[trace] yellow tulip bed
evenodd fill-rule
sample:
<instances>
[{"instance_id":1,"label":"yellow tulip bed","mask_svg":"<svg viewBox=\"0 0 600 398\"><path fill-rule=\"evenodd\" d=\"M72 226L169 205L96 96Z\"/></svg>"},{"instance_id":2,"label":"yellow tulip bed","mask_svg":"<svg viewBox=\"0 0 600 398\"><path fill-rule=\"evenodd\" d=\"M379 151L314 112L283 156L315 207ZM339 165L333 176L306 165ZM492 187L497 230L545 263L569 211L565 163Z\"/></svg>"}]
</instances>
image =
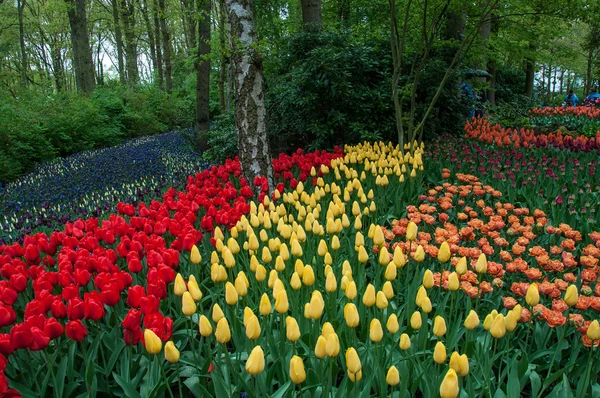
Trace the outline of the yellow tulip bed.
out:
<instances>
[{"instance_id":1,"label":"yellow tulip bed","mask_svg":"<svg viewBox=\"0 0 600 398\"><path fill-rule=\"evenodd\" d=\"M164 346L153 332L146 328L143 339L148 352L163 355L173 365L161 367L170 395L176 389L188 389L197 396L344 396L505 397L589 396L600 391L595 379L597 350L600 333L597 318L599 307L596 271L600 252L592 239L563 224L554 227L543 211L518 207L502 200L502 193L480 183L476 177L443 171L444 185L423 188L422 145L407 146L404 156L398 147L378 143L345 147L344 156L310 173L317 177L316 185L299 183L296 188L252 204L250 213L229 230L215 229L212 242L193 247L169 291L175 322L172 341Z\"/></svg>"}]
</instances>

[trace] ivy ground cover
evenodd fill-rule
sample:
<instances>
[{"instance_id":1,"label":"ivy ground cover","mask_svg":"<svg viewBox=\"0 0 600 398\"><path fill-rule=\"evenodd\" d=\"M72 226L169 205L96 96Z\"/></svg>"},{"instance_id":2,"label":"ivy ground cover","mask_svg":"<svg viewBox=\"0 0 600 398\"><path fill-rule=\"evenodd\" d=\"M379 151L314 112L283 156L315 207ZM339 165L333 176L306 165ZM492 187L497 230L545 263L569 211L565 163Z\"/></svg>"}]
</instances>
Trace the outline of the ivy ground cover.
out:
<instances>
[{"instance_id":1,"label":"ivy ground cover","mask_svg":"<svg viewBox=\"0 0 600 398\"><path fill-rule=\"evenodd\" d=\"M500 188L470 173L439 167L444 158L422 154L421 145L401 149L385 144L365 144L330 153L282 155L274 163L279 184L272 197L265 196L265 180L241 181L238 162L232 161L190 177L184 191L169 190L159 202L117 205L118 212L104 220L79 220L54 233L26 237L22 244L3 245L0 263L3 334L0 340L4 376L0 388L13 394L55 396L103 395L122 396L283 396L581 396L595 396L600 388L596 381L599 295L596 283L600 253L598 232L555 220L545 206L529 206L519 197L511 199ZM480 167L463 155L465 167ZM263 192L254 198L254 187Z\"/></svg>"}]
</instances>

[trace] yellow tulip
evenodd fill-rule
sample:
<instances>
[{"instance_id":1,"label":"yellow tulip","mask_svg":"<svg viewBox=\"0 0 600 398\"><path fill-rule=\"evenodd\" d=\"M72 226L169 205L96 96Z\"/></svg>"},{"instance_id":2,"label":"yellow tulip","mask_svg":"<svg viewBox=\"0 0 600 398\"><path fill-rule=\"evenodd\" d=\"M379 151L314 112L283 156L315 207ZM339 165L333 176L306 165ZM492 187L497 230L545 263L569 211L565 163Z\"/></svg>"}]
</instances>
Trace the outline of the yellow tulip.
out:
<instances>
[{"instance_id":1,"label":"yellow tulip","mask_svg":"<svg viewBox=\"0 0 600 398\"><path fill-rule=\"evenodd\" d=\"M395 366L391 366L388 370L386 377L386 383L392 387L398 385L400 381L400 375L398 370Z\"/></svg>"},{"instance_id":2,"label":"yellow tulip","mask_svg":"<svg viewBox=\"0 0 600 398\"><path fill-rule=\"evenodd\" d=\"M240 251L240 247L237 241L232 237L230 237L227 242L227 246L232 253L234 255L239 253Z\"/></svg>"},{"instance_id":3,"label":"yellow tulip","mask_svg":"<svg viewBox=\"0 0 600 398\"><path fill-rule=\"evenodd\" d=\"M527 304L533 307L539 303L539 291L536 283L532 283L529 287L526 294L526 300Z\"/></svg>"},{"instance_id":4,"label":"yellow tulip","mask_svg":"<svg viewBox=\"0 0 600 398\"><path fill-rule=\"evenodd\" d=\"M388 304L388 302L387 298L384 293L385 292L379 291L376 296L376 304L377 308L382 309L387 308Z\"/></svg>"},{"instance_id":5,"label":"yellow tulip","mask_svg":"<svg viewBox=\"0 0 600 398\"><path fill-rule=\"evenodd\" d=\"M394 264L390 262L390 256L388 251L386 247L384 246L380 249L379 256L379 264L385 266L386 266L391 263L394 267L394 269L396 268Z\"/></svg>"},{"instance_id":6,"label":"yellow tulip","mask_svg":"<svg viewBox=\"0 0 600 398\"><path fill-rule=\"evenodd\" d=\"M357 295L357 290L356 283L353 281L348 282L348 283L344 292L347 298L351 300L353 300Z\"/></svg>"},{"instance_id":7,"label":"yellow tulip","mask_svg":"<svg viewBox=\"0 0 600 398\"><path fill-rule=\"evenodd\" d=\"M326 350L327 356L332 357L334 357L338 355L340 350L340 345L338 336L336 333L332 333L327 337L326 342Z\"/></svg>"},{"instance_id":8,"label":"yellow tulip","mask_svg":"<svg viewBox=\"0 0 600 398\"><path fill-rule=\"evenodd\" d=\"M153 331L149 329L145 329L144 334L144 341L145 347L148 353L152 354L156 354L160 352L162 347L162 343L159 337Z\"/></svg>"},{"instance_id":9,"label":"yellow tulip","mask_svg":"<svg viewBox=\"0 0 600 398\"><path fill-rule=\"evenodd\" d=\"M494 320L496 315L497 315L497 311L493 310L492 313L488 314L485 318L483 324L484 329L488 331L489 331Z\"/></svg>"},{"instance_id":10,"label":"yellow tulip","mask_svg":"<svg viewBox=\"0 0 600 398\"><path fill-rule=\"evenodd\" d=\"M197 302L201 300L203 296L198 284L193 275L189 277L188 286L188 290L190 293L193 299Z\"/></svg>"},{"instance_id":11,"label":"yellow tulip","mask_svg":"<svg viewBox=\"0 0 600 398\"><path fill-rule=\"evenodd\" d=\"M190 254L190 261L194 264L198 264L201 262L202 258L202 257L197 246L195 245L193 245Z\"/></svg>"},{"instance_id":12,"label":"yellow tulip","mask_svg":"<svg viewBox=\"0 0 600 398\"><path fill-rule=\"evenodd\" d=\"M265 280L266 279L267 271L265 267L261 264L258 264L256 268L255 275L256 280L259 282L261 282Z\"/></svg>"},{"instance_id":13,"label":"yellow tulip","mask_svg":"<svg viewBox=\"0 0 600 398\"><path fill-rule=\"evenodd\" d=\"M512 309L513 313L514 311L515 317L516 318L518 322L519 321L522 313L523 308L522 307L520 304L518 304Z\"/></svg>"},{"instance_id":14,"label":"yellow tulip","mask_svg":"<svg viewBox=\"0 0 600 398\"><path fill-rule=\"evenodd\" d=\"M398 320L398 318L396 314L391 314L388 318L386 325L387 330L391 333L395 333L399 330L400 326Z\"/></svg>"},{"instance_id":15,"label":"yellow tulip","mask_svg":"<svg viewBox=\"0 0 600 398\"><path fill-rule=\"evenodd\" d=\"M327 340L321 335L319 335L317 340L315 348L315 353L316 357L321 359L327 356L327 352L326 348L327 344Z\"/></svg>"},{"instance_id":16,"label":"yellow tulip","mask_svg":"<svg viewBox=\"0 0 600 398\"><path fill-rule=\"evenodd\" d=\"M213 322L218 323L224 316L224 314L222 310L219 305L220 304L214 304L212 311L212 318Z\"/></svg>"},{"instance_id":17,"label":"yellow tulip","mask_svg":"<svg viewBox=\"0 0 600 398\"><path fill-rule=\"evenodd\" d=\"M470 311L467 317L464 322L464 325L466 329L471 330L479 326L480 322L479 318L477 314L474 310L470 310Z\"/></svg>"},{"instance_id":18,"label":"yellow tulip","mask_svg":"<svg viewBox=\"0 0 600 398\"><path fill-rule=\"evenodd\" d=\"M482 274L487 272L487 259L485 254L481 253L478 258L477 262L476 263L475 269L477 273Z\"/></svg>"},{"instance_id":19,"label":"yellow tulip","mask_svg":"<svg viewBox=\"0 0 600 398\"><path fill-rule=\"evenodd\" d=\"M448 289L451 291L455 291L459 289L460 285L460 281L456 272L452 272L448 277Z\"/></svg>"},{"instance_id":20,"label":"yellow tulip","mask_svg":"<svg viewBox=\"0 0 600 398\"><path fill-rule=\"evenodd\" d=\"M500 314L496 315L490 327L490 333L493 337L498 339L503 337L505 335L506 331L506 327L504 315Z\"/></svg>"},{"instance_id":21,"label":"yellow tulip","mask_svg":"<svg viewBox=\"0 0 600 398\"><path fill-rule=\"evenodd\" d=\"M600 326L598 320L593 320L590 324L586 333L587 337L593 341L598 340L600 339Z\"/></svg>"},{"instance_id":22,"label":"yellow tulip","mask_svg":"<svg viewBox=\"0 0 600 398\"><path fill-rule=\"evenodd\" d=\"M419 311L415 311L412 315L410 319L410 323L412 328L415 330L417 330L421 328L422 324L422 317L420 312Z\"/></svg>"},{"instance_id":23,"label":"yellow tulip","mask_svg":"<svg viewBox=\"0 0 600 398\"><path fill-rule=\"evenodd\" d=\"M335 251L339 249L341 246L340 241L337 235L334 235L331 240L331 249Z\"/></svg>"},{"instance_id":24,"label":"yellow tulip","mask_svg":"<svg viewBox=\"0 0 600 398\"><path fill-rule=\"evenodd\" d=\"M353 347L351 347L347 349L345 354L346 364L347 367L349 372L355 374L361 370L362 368L361 362L357 352L356 351Z\"/></svg>"},{"instance_id":25,"label":"yellow tulip","mask_svg":"<svg viewBox=\"0 0 600 398\"><path fill-rule=\"evenodd\" d=\"M425 288L428 289L434 286L434 279L433 274L431 270L427 269L424 274L422 283Z\"/></svg>"},{"instance_id":26,"label":"yellow tulip","mask_svg":"<svg viewBox=\"0 0 600 398\"><path fill-rule=\"evenodd\" d=\"M387 264L387 265L384 276L387 281L391 281L396 279L397 275L397 269L396 265L392 262L391 262Z\"/></svg>"},{"instance_id":27,"label":"yellow tulip","mask_svg":"<svg viewBox=\"0 0 600 398\"><path fill-rule=\"evenodd\" d=\"M322 329L321 333L326 340L330 335L335 333L335 330L330 322L325 322L322 327Z\"/></svg>"},{"instance_id":28,"label":"yellow tulip","mask_svg":"<svg viewBox=\"0 0 600 398\"><path fill-rule=\"evenodd\" d=\"M225 286L225 298L228 305L233 305L237 304L238 300L238 294L234 286L231 282L227 282Z\"/></svg>"},{"instance_id":29,"label":"yellow tulip","mask_svg":"<svg viewBox=\"0 0 600 398\"><path fill-rule=\"evenodd\" d=\"M370 323L369 334L371 341L376 342L374 343L380 342L383 337L383 330L380 322L377 318L373 318Z\"/></svg>"},{"instance_id":30,"label":"yellow tulip","mask_svg":"<svg viewBox=\"0 0 600 398\"><path fill-rule=\"evenodd\" d=\"M420 245L419 245L416 250L414 255L414 259L416 262L420 262L424 261L425 257L425 253L423 247Z\"/></svg>"},{"instance_id":31,"label":"yellow tulip","mask_svg":"<svg viewBox=\"0 0 600 398\"><path fill-rule=\"evenodd\" d=\"M432 305L431 301L429 297L424 297L421 303L421 307L422 311L426 313L430 313L432 310Z\"/></svg>"},{"instance_id":32,"label":"yellow tulip","mask_svg":"<svg viewBox=\"0 0 600 398\"><path fill-rule=\"evenodd\" d=\"M505 318L505 327L507 332L511 332L516 328L518 320L514 312L515 311L509 310Z\"/></svg>"},{"instance_id":33,"label":"yellow tulip","mask_svg":"<svg viewBox=\"0 0 600 398\"><path fill-rule=\"evenodd\" d=\"M368 257L369 257L364 247L365 246L360 246L358 250L358 261L361 263L365 263L368 261Z\"/></svg>"},{"instance_id":34,"label":"yellow tulip","mask_svg":"<svg viewBox=\"0 0 600 398\"><path fill-rule=\"evenodd\" d=\"M448 243L444 241L441 245L438 252L438 256L437 257L440 262L444 263L450 260L451 254L450 249Z\"/></svg>"},{"instance_id":35,"label":"yellow tulip","mask_svg":"<svg viewBox=\"0 0 600 398\"><path fill-rule=\"evenodd\" d=\"M271 312L271 304L267 294L263 293L261 297L259 308L259 311L261 315L266 316L270 314Z\"/></svg>"},{"instance_id":36,"label":"yellow tulip","mask_svg":"<svg viewBox=\"0 0 600 398\"><path fill-rule=\"evenodd\" d=\"M226 318L223 317L218 321L215 333L216 340L220 343L224 344L230 341L231 337L231 333L230 329L229 324Z\"/></svg>"},{"instance_id":37,"label":"yellow tulip","mask_svg":"<svg viewBox=\"0 0 600 398\"><path fill-rule=\"evenodd\" d=\"M382 291L387 299L390 300L394 295L394 291L392 285L390 281L386 281L383 286L382 289Z\"/></svg>"},{"instance_id":38,"label":"yellow tulip","mask_svg":"<svg viewBox=\"0 0 600 398\"><path fill-rule=\"evenodd\" d=\"M168 362L173 363L175 363L179 361L180 357L180 353L179 351L174 344L173 341L168 341L165 345L164 352L165 358Z\"/></svg>"},{"instance_id":39,"label":"yellow tulip","mask_svg":"<svg viewBox=\"0 0 600 398\"><path fill-rule=\"evenodd\" d=\"M174 283L174 294L178 296L183 296L184 292L188 291L187 290L187 287L183 278L181 274L179 272L176 276Z\"/></svg>"},{"instance_id":40,"label":"yellow tulip","mask_svg":"<svg viewBox=\"0 0 600 398\"><path fill-rule=\"evenodd\" d=\"M336 291L337 289L337 283L336 278L332 270L327 274L326 279L325 288L328 293L332 293Z\"/></svg>"},{"instance_id":41,"label":"yellow tulip","mask_svg":"<svg viewBox=\"0 0 600 398\"><path fill-rule=\"evenodd\" d=\"M292 317L287 315L286 320L286 337L289 341L293 342L297 341L300 337L301 334L299 328L297 321Z\"/></svg>"},{"instance_id":42,"label":"yellow tulip","mask_svg":"<svg viewBox=\"0 0 600 398\"><path fill-rule=\"evenodd\" d=\"M466 257L462 257L457 264L455 268L455 271L460 275L464 275L467 271L467 262Z\"/></svg>"},{"instance_id":43,"label":"yellow tulip","mask_svg":"<svg viewBox=\"0 0 600 398\"><path fill-rule=\"evenodd\" d=\"M315 320L321 317L324 310L325 304L321 294L318 290L314 290L311 296L311 299L309 303L309 309L310 318Z\"/></svg>"},{"instance_id":44,"label":"yellow tulip","mask_svg":"<svg viewBox=\"0 0 600 398\"><path fill-rule=\"evenodd\" d=\"M576 285L569 285L567 289L564 298L565 303L570 306L574 306L578 301L579 297L578 290Z\"/></svg>"},{"instance_id":45,"label":"yellow tulip","mask_svg":"<svg viewBox=\"0 0 600 398\"><path fill-rule=\"evenodd\" d=\"M222 253L223 262L227 268L233 268L235 265L235 259L233 255L230 250L226 247L224 247Z\"/></svg>"},{"instance_id":46,"label":"yellow tulip","mask_svg":"<svg viewBox=\"0 0 600 398\"><path fill-rule=\"evenodd\" d=\"M201 335L201 336L206 337L211 335L213 331L212 327L209 320L208 319L205 315L201 315L199 321L199 331Z\"/></svg>"},{"instance_id":47,"label":"yellow tulip","mask_svg":"<svg viewBox=\"0 0 600 398\"><path fill-rule=\"evenodd\" d=\"M299 276L297 272L294 272L292 275L290 282L290 286L291 286L293 290L298 290L301 288L302 284L302 283ZM275 295L275 290L274 293Z\"/></svg>"},{"instance_id":48,"label":"yellow tulip","mask_svg":"<svg viewBox=\"0 0 600 398\"><path fill-rule=\"evenodd\" d=\"M344 306L344 316L346 323L348 327L353 328L357 327L359 324L360 319L358 311L356 305L353 303L349 303Z\"/></svg>"},{"instance_id":49,"label":"yellow tulip","mask_svg":"<svg viewBox=\"0 0 600 398\"><path fill-rule=\"evenodd\" d=\"M348 370L348 375L349 379L353 382L357 382L361 380L362 378L362 370L357 371L359 372L353 373L349 371Z\"/></svg>"},{"instance_id":50,"label":"yellow tulip","mask_svg":"<svg viewBox=\"0 0 600 398\"><path fill-rule=\"evenodd\" d=\"M406 260L404 254L402 250L398 245L394 250L393 262L396 266L398 268L402 268L405 264Z\"/></svg>"},{"instance_id":51,"label":"yellow tulip","mask_svg":"<svg viewBox=\"0 0 600 398\"><path fill-rule=\"evenodd\" d=\"M314 284L315 280L315 275L312 266L308 265L307 264L304 268L302 278L302 283L306 286L311 286Z\"/></svg>"},{"instance_id":52,"label":"yellow tulip","mask_svg":"<svg viewBox=\"0 0 600 398\"><path fill-rule=\"evenodd\" d=\"M248 287L248 285L245 280L244 281L245 276L243 272L240 272L236 278L234 283L235 291L236 291L238 296L242 297L246 296Z\"/></svg>"},{"instance_id":53,"label":"yellow tulip","mask_svg":"<svg viewBox=\"0 0 600 398\"><path fill-rule=\"evenodd\" d=\"M374 286L371 284L369 284L366 289L364 294L363 295L362 301L365 306L370 307L374 305L376 300L376 295Z\"/></svg>"},{"instance_id":54,"label":"yellow tulip","mask_svg":"<svg viewBox=\"0 0 600 398\"><path fill-rule=\"evenodd\" d=\"M409 336L405 333L403 333L400 338L399 346L401 350L406 350L410 349L411 345L411 341Z\"/></svg>"},{"instance_id":55,"label":"yellow tulip","mask_svg":"<svg viewBox=\"0 0 600 398\"><path fill-rule=\"evenodd\" d=\"M256 346L251 352L247 360L245 367L246 371L251 375L256 375L263 371L265 366L265 362L264 353L261 346Z\"/></svg>"},{"instance_id":56,"label":"yellow tulip","mask_svg":"<svg viewBox=\"0 0 600 398\"><path fill-rule=\"evenodd\" d=\"M446 324L444 318L440 316L436 316L434 319L433 334L437 336L437 337L441 337L445 335L446 331Z\"/></svg>"},{"instance_id":57,"label":"yellow tulip","mask_svg":"<svg viewBox=\"0 0 600 398\"><path fill-rule=\"evenodd\" d=\"M438 341L435 346L433 356L434 361L438 364L442 364L446 361L447 357L446 349L444 345L441 341Z\"/></svg>"},{"instance_id":58,"label":"yellow tulip","mask_svg":"<svg viewBox=\"0 0 600 398\"><path fill-rule=\"evenodd\" d=\"M416 224L413 221L409 222L406 231L406 238L407 240L412 241L416 240L418 232L418 228Z\"/></svg>"},{"instance_id":59,"label":"yellow tulip","mask_svg":"<svg viewBox=\"0 0 600 398\"><path fill-rule=\"evenodd\" d=\"M326 240L321 239L319 243L317 252L319 256L324 257L325 255L328 251L327 245L325 241Z\"/></svg>"},{"instance_id":60,"label":"yellow tulip","mask_svg":"<svg viewBox=\"0 0 600 398\"><path fill-rule=\"evenodd\" d=\"M382 228L379 226L375 226L375 228L373 238L373 243L378 246L380 247L384 246L385 240Z\"/></svg>"},{"instance_id":61,"label":"yellow tulip","mask_svg":"<svg viewBox=\"0 0 600 398\"><path fill-rule=\"evenodd\" d=\"M247 338L251 340L255 340L259 338L261 333L261 329L259 321L257 316L253 314L251 315L249 319L246 328L246 334Z\"/></svg>"},{"instance_id":62,"label":"yellow tulip","mask_svg":"<svg viewBox=\"0 0 600 398\"><path fill-rule=\"evenodd\" d=\"M281 314L285 313L288 311L289 305L287 293L284 289L277 295L274 308L277 312Z\"/></svg>"},{"instance_id":63,"label":"yellow tulip","mask_svg":"<svg viewBox=\"0 0 600 398\"><path fill-rule=\"evenodd\" d=\"M294 384L299 384L303 383L306 379L306 374L303 361L299 356L294 355L290 361L290 378Z\"/></svg>"},{"instance_id":64,"label":"yellow tulip","mask_svg":"<svg viewBox=\"0 0 600 398\"><path fill-rule=\"evenodd\" d=\"M440 386L440 398L456 398L459 393L458 378L456 373L454 369L449 369L444 378Z\"/></svg>"},{"instance_id":65,"label":"yellow tulip","mask_svg":"<svg viewBox=\"0 0 600 398\"><path fill-rule=\"evenodd\" d=\"M191 295L187 290L183 295L182 298L182 313L187 316L190 316L196 313L196 308L197 310L196 304L193 299Z\"/></svg>"}]
</instances>

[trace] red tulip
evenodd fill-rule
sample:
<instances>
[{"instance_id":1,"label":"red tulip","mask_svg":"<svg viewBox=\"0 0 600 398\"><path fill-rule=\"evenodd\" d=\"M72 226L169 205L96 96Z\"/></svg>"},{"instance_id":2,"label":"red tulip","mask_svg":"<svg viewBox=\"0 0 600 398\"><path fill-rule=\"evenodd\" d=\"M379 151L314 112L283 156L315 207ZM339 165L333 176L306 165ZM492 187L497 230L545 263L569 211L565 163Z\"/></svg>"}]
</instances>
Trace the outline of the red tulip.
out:
<instances>
[{"instance_id":1,"label":"red tulip","mask_svg":"<svg viewBox=\"0 0 600 398\"><path fill-rule=\"evenodd\" d=\"M10 331L10 341L13 349L19 349L29 347L33 341L33 336L31 330L31 326L26 323L14 325Z\"/></svg>"},{"instance_id":2,"label":"red tulip","mask_svg":"<svg viewBox=\"0 0 600 398\"><path fill-rule=\"evenodd\" d=\"M33 336L33 340L29 348L30 350L35 351L39 351L44 349L49 345L50 339L43 331L36 327L32 327L31 332Z\"/></svg>"},{"instance_id":3,"label":"red tulip","mask_svg":"<svg viewBox=\"0 0 600 398\"><path fill-rule=\"evenodd\" d=\"M67 311L67 315L70 320L78 320L84 318L85 314L85 310L84 303L80 298L75 297L68 301Z\"/></svg>"},{"instance_id":4,"label":"red tulip","mask_svg":"<svg viewBox=\"0 0 600 398\"><path fill-rule=\"evenodd\" d=\"M18 292L23 292L27 287L27 279L24 275L19 273L20 274L13 274L10 278L10 283L13 288Z\"/></svg>"},{"instance_id":5,"label":"red tulip","mask_svg":"<svg viewBox=\"0 0 600 398\"><path fill-rule=\"evenodd\" d=\"M11 355L13 353L14 349L11 343L11 336L8 334L0 334L0 354L7 356Z\"/></svg>"},{"instance_id":6,"label":"red tulip","mask_svg":"<svg viewBox=\"0 0 600 398\"><path fill-rule=\"evenodd\" d=\"M67 337L75 341L82 341L85 336L87 336L87 329L80 320L73 320L68 322L65 328Z\"/></svg>"},{"instance_id":7,"label":"red tulip","mask_svg":"<svg viewBox=\"0 0 600 398\"><path fill-rule=\"evenodd\" d=\"M141 320L141 315L142 315L141 311L132 309L127 314L121 324L124 328L128 330L133 331L140 328Z\"/></svg>"},{"instance_id":8,"label":"red tulip","mask_svg":"<svg viewBox=\"0 0 600 398\"><path fill-rule=\"evenodd\" d=\"M144 315L148 315L157 312L159 308L160 303L160 299L153 295L149 294L148 296L141 297L139 304L141 311Z\"/></svg>"},{"instance_id":9,"label":"red tulip","mask_svg":"<svg viewBox=\"0 0 600 398\"><path fill-rule=\"evenodd\" d=\"M54 318L63 318L67 317L67 307L62 300L58 299L51 304L51 310L50 308L51 313Z\"/></svg>"},{"instance_id":10,"label":"red tulip","mask_svg":"<svg viewBox=\"0 0 600 398\"><path fill-rule=\"evenodd\" d=\"M16 319L16 314L14 310L11 306L3 305L5 304L0 304L0 327L2 327L10 325L14 323Z\"/></svg>"},{"instance_id":11,"label":"red tulip","mask_svg":"<svg viewBox=\"0 0 600 398\"><path fill-rule=\"evenodd\" d=\"M101 301L93 299L84 299L84 315L85 319L96 321L100 319L104 316L105 312L103 303Z\"/></svg>"},{"instance_id":12,"label":"red tulip","mask_svg":"<svg viewBox=\"0 0 600 398\"><path fill-rule=\"evenodd\" d=\"M127 345L137 345L142 337L142 329L138 327L138 328L132 331L126 329L125 328L123 332L124 336L124 340Z\"/></svg>"},{"instance_id":13,"label":"red tulip","mask_svg":"<svg viewBox=\"0 0 600 398\"><path fill-rule=\"evenodd\" d=\"M56 319L52 318L48 318L44 326L44 332L51 340L55 339L59 337L64 333L64 329L61 323L59 323Z\"/></svg>"}]
</instances>

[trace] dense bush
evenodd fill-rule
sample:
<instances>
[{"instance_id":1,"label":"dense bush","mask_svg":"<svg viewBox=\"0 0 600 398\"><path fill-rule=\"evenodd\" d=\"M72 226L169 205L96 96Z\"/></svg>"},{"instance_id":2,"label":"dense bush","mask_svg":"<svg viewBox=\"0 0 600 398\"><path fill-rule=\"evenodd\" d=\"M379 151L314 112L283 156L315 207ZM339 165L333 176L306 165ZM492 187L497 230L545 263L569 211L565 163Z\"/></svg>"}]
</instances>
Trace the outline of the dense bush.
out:
<instances>
[{"instance_id":1,"label":"dense bush","mask_svg":"<svg viewBox=\"0 0 600 398\"><path fill-rule=\"evenodd\" d=\"M51 159L56 156L62 156L88 149L99 148L118 144L126 139L158 133L177 126L192 124L194 115L193 104L186 96L168 95L152 87L142 87L135 90L114 85L97 88L89 98L70 93L47 95L31 92L19 97L0 96L0 181L5 182L13 179L32 169L37 162Z\"/></svg>"},{"instance_id":2,"label":"dense bush","mask_svg":"<svg viewBox=\"0 0 600 398\"><path fill-rule=\"evenodd\" d=\"M202 154L204 159L205 160L213 164L218 164L222 163L227 159L234 157L237 153L237 134L235 120L235 112L229 111L217 116L211 125L211 128L208 137L208 149Z\"/></svg>"}]
</instances>

